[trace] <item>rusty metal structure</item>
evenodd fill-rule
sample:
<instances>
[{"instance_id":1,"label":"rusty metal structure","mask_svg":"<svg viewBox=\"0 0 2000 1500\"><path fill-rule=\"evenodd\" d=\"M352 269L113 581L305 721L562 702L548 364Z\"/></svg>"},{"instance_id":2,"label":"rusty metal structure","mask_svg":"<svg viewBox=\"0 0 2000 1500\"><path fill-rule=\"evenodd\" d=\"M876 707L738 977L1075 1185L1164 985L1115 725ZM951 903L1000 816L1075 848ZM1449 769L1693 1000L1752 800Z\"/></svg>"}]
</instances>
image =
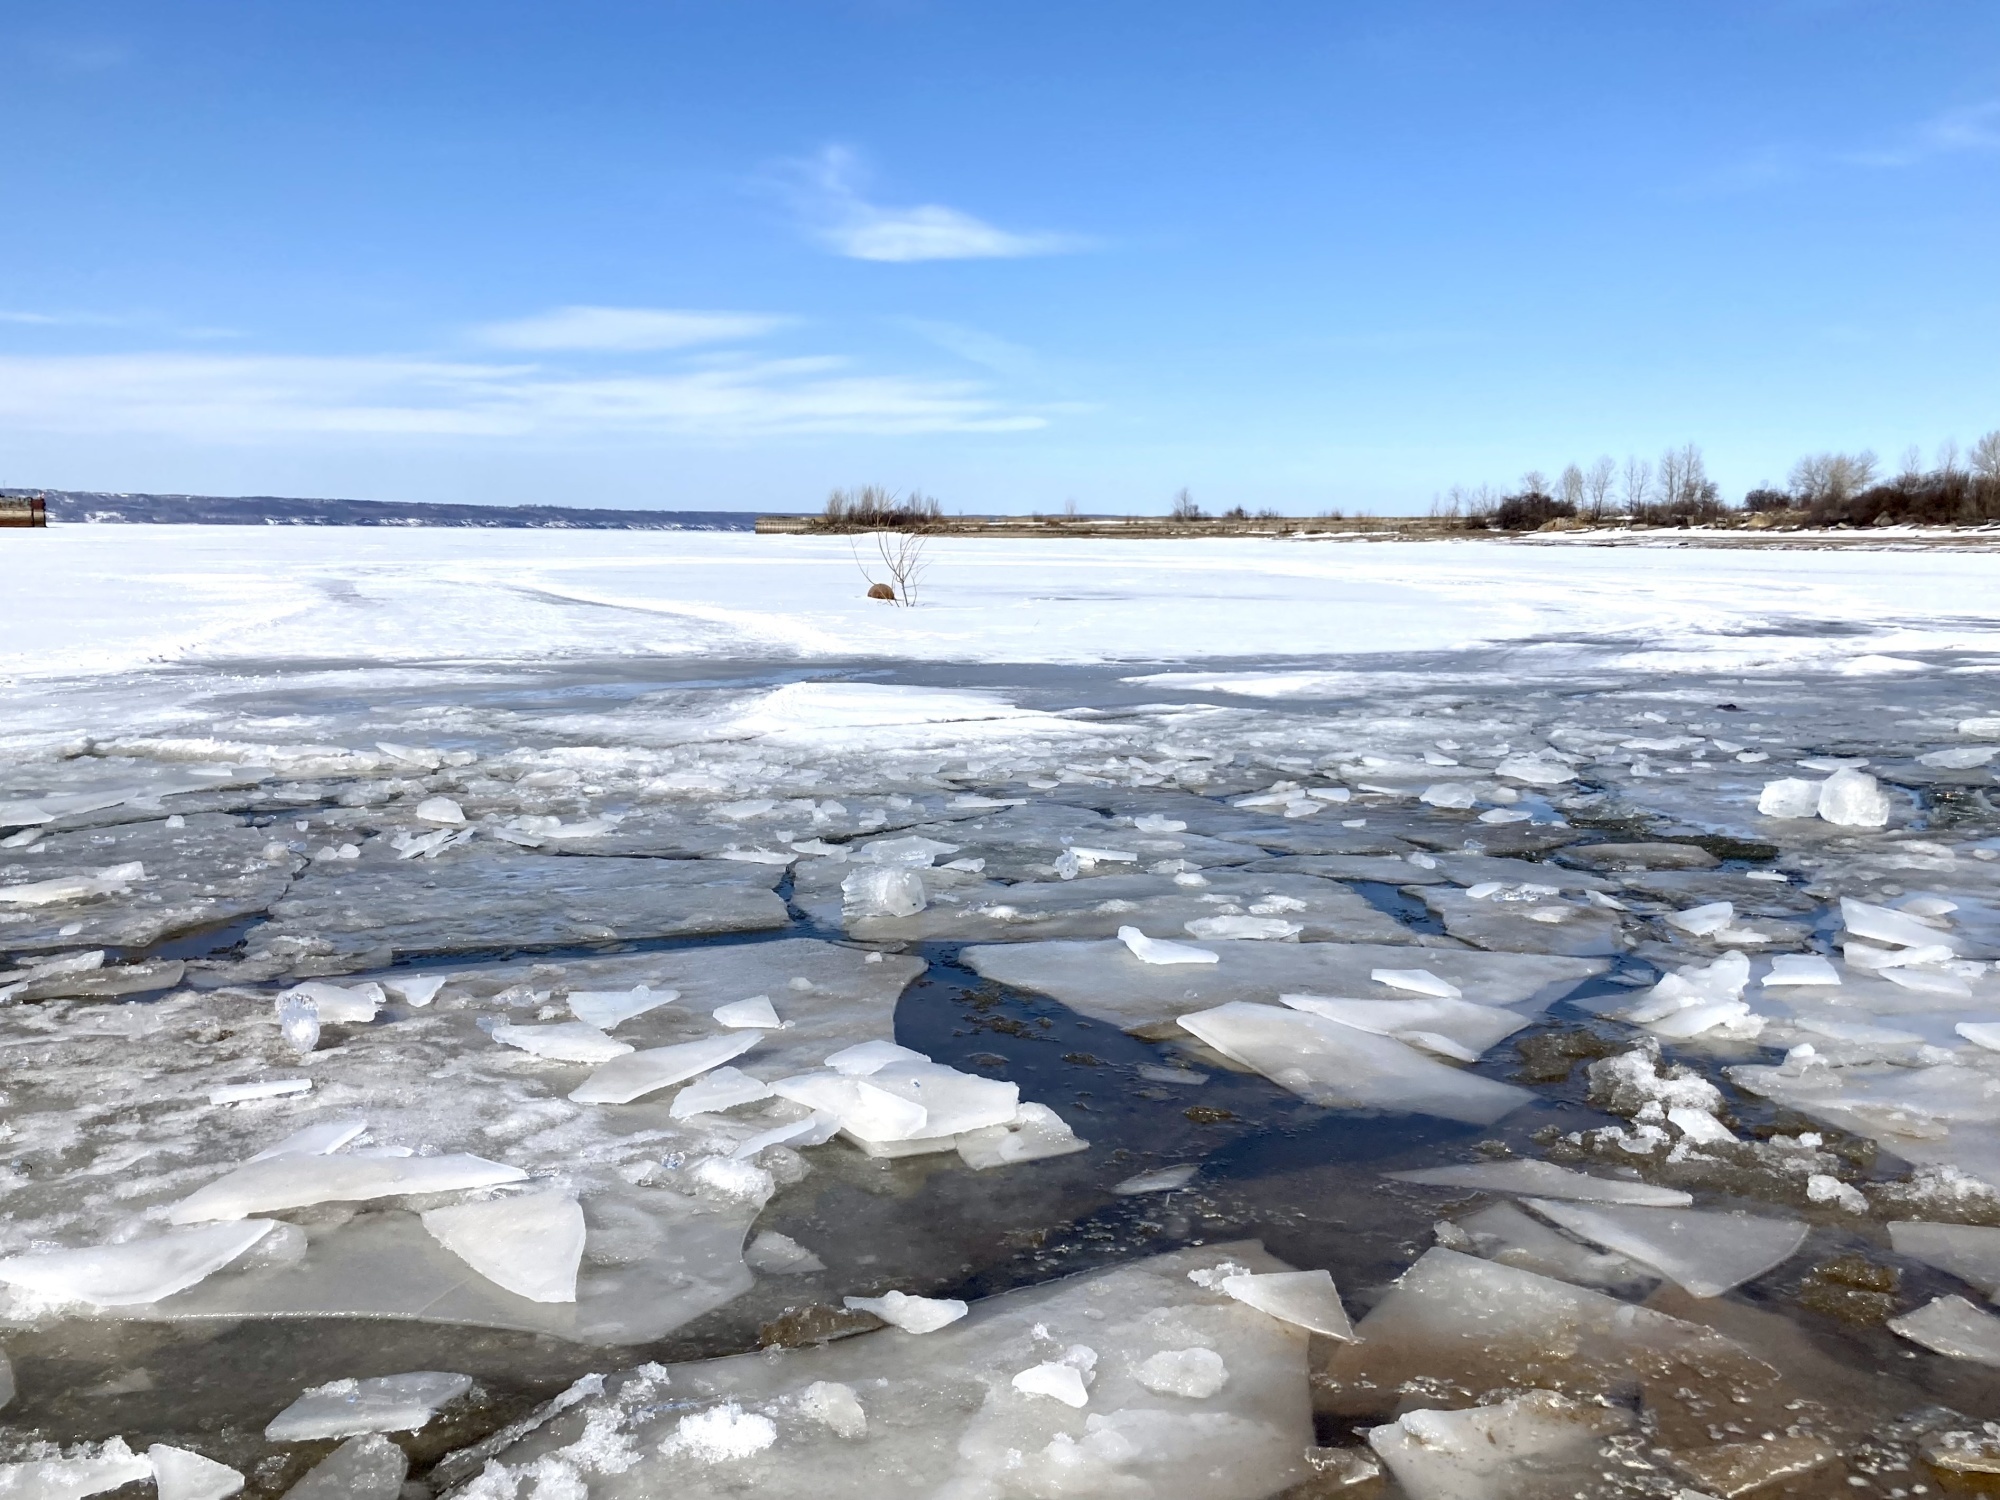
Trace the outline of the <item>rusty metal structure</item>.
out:
<instances>
[{"instance_id":1,"label":"rusty metal structure","mask_svg":"<svg viewBox=\"0 0 2000 1500\"><path fill-rule=\"evenodd\" d=\"M0 497L0 527L47 527L46 501L43 496L23 497Z\"/></svg>"}]
</instances>

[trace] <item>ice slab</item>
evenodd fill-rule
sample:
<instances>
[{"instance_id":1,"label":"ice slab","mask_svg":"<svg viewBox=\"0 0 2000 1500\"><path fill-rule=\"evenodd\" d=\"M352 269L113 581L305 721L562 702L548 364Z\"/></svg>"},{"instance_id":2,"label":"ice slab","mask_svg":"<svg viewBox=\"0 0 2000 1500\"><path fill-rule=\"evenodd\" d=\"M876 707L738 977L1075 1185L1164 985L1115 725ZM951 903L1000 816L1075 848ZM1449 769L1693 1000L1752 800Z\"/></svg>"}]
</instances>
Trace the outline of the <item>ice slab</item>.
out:
<instances>
[{"instance_id":1,"label":"ice slab","mask_svg":"<svg viewBox=\"0 0 2000 1500\"><path fill-rule=\"evenodd\" d=\"M272 1220L252 1220L212 1224L174 1234L116 1244L11 1257L0 1261L0 1282L30 1290L53 1301L112 1306L154 1302L192 1286L244 1254L277 1226Z\"/></svg>"},{"instance_id":2,"label":"ice slab","mask_svg":"<svg viewBox=\"0 0 2000 1500\"><path fill-rule=\"evenodd\" d=\"M1442 1223L1438 1228L1439 1243L1448 1248L1573 1284L1632 1295L1642 1294L1660 1281L1658 1274L1619 1254L1596 1250L1528 1215L1509 1201L1500 1201L1455 1222Z\"/></svg>"},{"instance_id":3,"label":"ice slab","mask_svg":"<svg viewBox=\"0 0 2000 1500\"><path fill-rule=\"evenodd\" d=\"M101 831L53 834L31 849L8 852L7 890L84 881L77 897L28 904L0 902L0 950L28 953L57 948L145 948L177 934L234 921L266 910L284 894L299 861L283 849L268 855L269 830L245 827L236 818L204 813L187 817L179 828L162 821L129 824ZM105 872L143 866L144 879L107 878Z\"/></svg>"},{"instance_id":4,"label":"ice slab","mask_svg":"<svg viewBox=\"0 0 2000 1500\"><path fill-rule=\"evenodd\" d=\"M420 1216L427 1233L493 1283L514 1294L541 1303L575 1303L578 1271L585 1246L585 1219L577 1201L565 1192L548 1192L428 1210Z\"/></svg>"},{"instance_id":5,"label":"ice slab","mask_svg":"<svg viewBox=\"0 0 2000 1500\"><path fill-rule=\"evenodd\" d=\"M769 997L760 995L718 1007L711 1014L716 1023L726 1027L748 1029L778 1029L784 1024L778 1015Z\"/></svg>"},{"instance_id":6,"label":"ice slab","mask_svg":"<svg viewBox=\"0 0 2000 1500\"><path fill-rule=\"evenodd\" d=\"M146 1458L152 1469L157 1490L157 1500L222 1500L241 1491L245 1483L244 1476L234 1469L189 1450L162 1444L154 1444L147 1451Z\"/></svg>"},{"instance_id":7,"label":"ice slab","mask_svg":"<svg viewBox=\"0 0 2000 1500\"><path fill-rule=\"evenodd\" d=\"M1773 957L1769 971L1761 982L1767 988L1793 986L1829 987L1841 985L1841 976L1832 963L1822 956L1813 954L1784 954Z\"/></svg>"},{"instance_id":8,"label":"ice slab","mask_svg":"<svg viewBox=\"0 0 2000 1500\"><path fill-rule=\"evenodd\" d=\"M1154 939L1133 926L1120 926L1116 938L1138 961L1155 966L1171 966L1216 964L1219 960L1218 954L1211 950L1166 940Z\"/></svg>"},{"instance_id":9,"label":"ice slab","mask_svg":"<svg viewBox=\"0 0 2000 1500\"><path fill-rule=\"evenodd\" d=\"M356 985L340 985L319 981L306 981L288 988L275 998L281 1008L287 999L296 998L311 1002L318 1017L322 1022L351 1025L372 1023L387 997L383 986L372 982Z\"/></svg>"},{"instance_id":10,"label":"ice slab","mask_svg":"<svg viewBox=\"0 0 2000 1500\"><path fill-rule=\"evenodd\" d=\"M755 1271L770 1275L807 1274L826 1270L825 1265L817 1255L788 1236L767 1229L758 1233L745 1250L745 1262Z\"/></svg>"},{"instance_id":11,"label":"ice slab","mask_svg":"<svg viewBox=\"0 0 2000 1500\"><path fill-rule=\"evenodd\" d=\"M401 1447L378 1434L367 1434L346 1440L286 1493L286 1500L399 1500L408 1470L408 1460Z\"/></svg>"},{"instance_id":12,"label":"ice slab","mask_svg":"<svg viewBox=\"0 0 2000 1500\"><path fill-rule=\"evenodd\" d=\"M1183 1013L1237 1000L1270 1000L1282 993L1387 997L1397 993L1371 981L1372 970L1404 967L1410 950L1382 945L1217 943L1218 963L1212 966L1159 967L1142 964L1116 942L1051 942L976 946L961 950L961 959L983 977L1053 997L1087 1017L1130 1028L1167 1021ZM1607 967L1603 960L1426 948L1425 967L1478 1003L1523 1005L1528 1014Z\"/></svg>"},{"instance_id":13,"label":"ice slab","mask_svg":"<svg viewBox=\"0 0 2000 1500\"><path fill-rule=\"evenodd\" d=\"M1493 1404L1461 1410L1420 1410L1407 1412L1395 1422L1368 1430L1367 1441L1411 1500L1501 1500L1523 1493L1585 1493L1601 1475L1601 1441L1634 1425L1630 1413L1593 1402L1579 1402L1552 1391L1537 1390Z\"/></svg>"},{"instance_id":14,"label":"ice slab","mask_svg":"<svg viewBox=\"0 0 2000 1500\"><path fill-rule=\"evenodd\" d=\"M601 1064L636 1051L634 1044L614 1039L589 1023L577 1021L544 1025L499 1024L492 1027L490 1034L495 1042L552 1061L585 1064Z\"/></svg>"},{"instance_id":15,"label":"ice slab","mask_svg":"<svg viewBox=\"0 0 2000 1500\"><path fill-rule=\"evenodd\" d=\"M1696 1298L1715 1297L1770 1270L1790 1258L1804 1241L1808 1226L1801 1221L1688 1209L1610 1205L1587 1206L1530 1198L1527 1205L1557 1225L1585 1239L1653 1267Z\"/></svg>"},{"instance_id":16,"label":"ice slab","mask_svg":"<svg viewBox=\"0 0 2000 1500\"><path fill-rule=\"evenodd\" d=\"M942 1299L911 1295L892 1289L879 1298L846 1296L843 1303L847 1309L870 1313L906 1333L920 1335L933 1333L965 1317L969 1311L968 1304L956 1299Z\"/></svg>"},{"instance_id":17,"label":"ice slab","mask_svg":"<svg viewBox=\"0 0 2000 1500\"><path fill-rule=\"evenodd\" d=\"M382 1377L338 1380L306 1391L268 1423L263 1432L269 1441L287 1443L350 1437L362 1434L415 1431L427 1424L440 1408L471 1390L471 1377L448 1372L418 1371Z\"/></svg>"},{"instance_id":18,"label":"ice slab","mask_svg":"<svg viewBox=\"0 0 2000 1500\"><path fill-rule=\"evenodd\" d=\"M656 991L643 984L626 991L574 991L567 996L567 1003L572 1013L580 1021L608 1032L619 1025L678 999L680 991L672 989Z\"/></svg>"},{"instance_id":19,"label":"ice slab","mask_svg":"<svg viewBox=\"0 0 2000 1500\"><path fill-rule=\"evenodd\" d=\"M685 1119L698 1114L720 1111L772 1097L773 1091L769 1085L744 1073L738 1069L724 1065L702 1074L679 1091L671 1102L670 1113L674 1119Z\"/></svg>"},{"instance_id":20,"label":"ice slab","mask_svg":"<svg viewBox=\"0 0 2000 1500\"><path fill-rule=\"evenodd\" d=\"M962 1132L955 1137L956 1149L966 1165L976 1170L1026 1163L1089 1150L1089 1142L1076 1136L1071 1127L1055 1111L1040 1103L1022 1102L1012 1121Z\"/></svg>"},{"instance_id":21,"label":"ice slab","mask_svg":"<svg viewBox=\"0 0 2000 1500\"><path fill-rule=\"evenodd\" d=\"M1945 1356L2000 1368L2000 1318L1961 1297L1950 1295L1936 1298L1915 1311L1889 1320L1888 1327L1904 1337Z\"/></svg>"},{"instance_id":22,"label":"ice slab","mask_svg":"<svg viewBox=\"0 0 2000 1500\"><path fill-rule=\"evenodd\" d=\"M1892 1221L1887 1225L1894 1251L1945 1271L1973 1285L1990 1297L2000 1292L2000 1228L1919 1221Z\"/></svg>"},{"instance_id":23,"label":"ice slab","mask_svg":"<svg viewBox=\"0 0 2000 1500\"><path fill-rule=\"evenodd\" d=\"M1527 1090L1459 1070L1397 1040L1282 1007L1233 1002L1214 1009L1180 1016L1179 1025L1224 1055L1258 1071L1285 1089L1321 1106L1430 1114L1474 1124L1491 1124L1534 1098Z\"/></svg>"},{"instance_id":24,"label":"ice slab","mask_svg":"<svg viewBox=\"0 0 2000 1500\"><path fill-rule=\"evenodd\" d=\"M1579 905L1550 896L1530 901L1504 902L1477 898L1448 886L1423 886L1417 891L1426 906L1441 920L1448 935L1489 951L1540 953L1583 956L1618 953L1624 947L1618 913L1600 907Z\"/></svg>"},{"instance_id":25,"label":"ice slab","mask_svg":"<svg viewBox=\"0 0 2000 1500\"><path fill-rule=\"evenodd\" d=\"M367 1121L359 1118L340 1118L317 1122L289 1135L250 1158L252 1163L282 1156L296 1155L313 1156L329 1154L354 1141L367 1131Z\"/></svg>"},{"instance_id":26,"label":"ice slab","mask_svg":"<svg viewBox=\"0 0 2000 1500\"><path fill-rule=\"evenodd\" d=\"M1220 1288L1229 1296L1261 1312L1314 1333L1345 1341L1354 1338L1352 1326L1329 1271L1321 1270L1234 1274L1221 1279Z\"/></svg>"},{"instance_id":27,"label":"ice slab","mask_svg":"<svg viewBox=\"0 0 2000 1500\"><path fill-rule=\"evenodd\" d=\"M1353 999L1284 993L1279 998L1284 1005L1329 1019L1354 1028L1409 1040L1411 1032L1429 1032L1446 1037L1475 1056L1531 1023L1531 1018L1499 1006L1484 1006L1465 1001L1413 996L1402 1000Z\"/></svg>"},{"instance_id":28,"label":"ice slab","mask_svg":"<svg viewBox=\"0 0 2000 1500\"><path fill-rule=\"evenodd\" d=\"M493 1456L487 1484L585 1483L593 1500L637 1500L668 1493L680 1500L714 1500L743 1493L810 1494L817 1500L927 1500L941 1494L1029 1500L1058 1496L1171 1496L1175 1500L1263 1500L1310 1476L1302 1455L1313 1440L1303 1332L1188 1281L1186 1272L1224 1256L1259 1272L1285 1269L1255 1247L1231 1245L1161 1257L984 1299L965 1317L919 1339L889 1329L807 1348L633 1371ZM768 1420L775 1441L727 1462L706 1462L671 1441L690 1407ZM1097 1355L1083 1408L1015 1389L1013 1377L1081 1346ZM590 1451L613 1433L640 1461L621 1472L587 1467Z\"/></svg>"},{"instance_id":29,"label":"ice slab","mask_svg":"<svg viewBox=\"0 0 2000 1500\"><path fill-rule=\"evenodd\" d=\"M0 1495L10 1500L75 1500L149 1480L153 1472L148 1460L133 1454L122 1439L112 1438L98 1447L81 1450L68 1457L50 1457L0 1464Z\"/></svg>"},{"instance_id":30,"label":"ice slab","mask_svg":"<svg viewBox=\"0 0 2000 1500\"><path fill-rule=\"evenodd\" d=\"M1200 1163L1188 1163L1141 1173L1122 1180L1112 1187L1113 1193L1124 1196L1176 1191L1188 1185L1200 1171Z\"/></svg>"},{"instance_id":31,"label":"ice slab","mask_svg":"<svg viewBox=\"0 0 2000 1500\"><path fill-rule=\"evenodd\" d=\"M1474 1163L1389 1173L1390 1179L1423 1185L1460 1188L1581 1202L1616 1203L1682 1208L1693 1203L1690 1193L1631 1180L1609 1179L1572 1171L1541 1160L1520 1159Z\"/></svg>"},{"instance_id":32,"label":"ice slab","mask_svg":"<svg viewBox=\"0 0 2000 1500\"><path fill-rule=\"evenodd\" d=\"M478 950L505 950L773 929L788 921L783 902L768 888L775 877L764 867L728 861L570 858L491 849L476 842L430 861L384 863L368 860L336 871L316 865L271 906L271 920L253 930L247 944L247 962L277 965L282 973L309 962L321 973L372 966L400 957Z\"/></svg>"},{"instance_id":33,"label":"ice slab","mask_svg":"<svg viewBox=\"0 0 2000 1500\"><path fill-rule=\"evenodd\" d=\"M440 1193L495 1186L525 1179L525 1171L466 1154L429 1157L282 1156L249 1163L174 1205L168 1214L169 1223L190 1224L211 1220L232 1220L326 1202L357 1202L387 1197Z\"/></svg>"},{"instance_id":34,"label":"ice slab","mask_svg":"<svg viewBox=\"0 0 2000 1500\"><path fill-rule=\"evenodd\" d=\"M575 1102L599 1104L622 1104L688 1079L739 1056L758 1045L762 1032L727 1034L671 1046L632 1052L603 1064L568 1096Z\"/></svg>"}]
</instances>

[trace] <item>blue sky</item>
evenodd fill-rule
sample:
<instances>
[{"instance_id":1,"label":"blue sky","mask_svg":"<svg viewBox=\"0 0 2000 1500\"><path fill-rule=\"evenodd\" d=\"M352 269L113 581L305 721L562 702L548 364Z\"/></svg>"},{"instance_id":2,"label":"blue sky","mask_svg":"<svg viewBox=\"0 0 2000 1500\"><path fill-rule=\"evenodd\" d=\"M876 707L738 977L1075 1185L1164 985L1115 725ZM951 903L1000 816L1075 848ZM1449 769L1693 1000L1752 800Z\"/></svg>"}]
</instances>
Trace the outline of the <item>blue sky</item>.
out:
<instances>
[{"instance_id":1,"label":"blue sky","mask_svg":"<svg viewBox=\"0 0 2000 1500\"><path fill-rule=\"evenodd\" d=\"M1208 506L1422 510L1439 490L1696 441L1729 492L1780 477L1803 450L1967 442L2000 422L2000 5L1942 3L1008 3L646 3L13 3L0 12L8 129L0 170L0 483L60 487L751 509L811 509L837 483L922 487L953 509L1159 511L1182 484Z\"/></svg>"}]
</instances>

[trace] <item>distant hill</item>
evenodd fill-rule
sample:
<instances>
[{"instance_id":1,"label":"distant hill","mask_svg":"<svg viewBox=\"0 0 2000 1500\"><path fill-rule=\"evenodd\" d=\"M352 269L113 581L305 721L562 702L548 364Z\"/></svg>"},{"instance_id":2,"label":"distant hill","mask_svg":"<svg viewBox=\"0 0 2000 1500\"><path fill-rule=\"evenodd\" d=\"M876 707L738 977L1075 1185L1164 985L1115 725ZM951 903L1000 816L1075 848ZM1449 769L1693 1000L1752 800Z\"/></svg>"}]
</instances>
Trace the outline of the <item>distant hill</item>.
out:
<instances>
[{"instance_id":1,"label":"distant hill","mask_svg":"<svg viewBox=\"0 0 2000 1500\"><path fill-rule=\"evenodd\" d=\"M753 531L755 516L750 512L592 509L544 505L499 506L253 496L227 497L175 494L137 494L0 488L0 496L45 495L50 523L452 527L537 529Z\"/></svg>"}]
</instances>

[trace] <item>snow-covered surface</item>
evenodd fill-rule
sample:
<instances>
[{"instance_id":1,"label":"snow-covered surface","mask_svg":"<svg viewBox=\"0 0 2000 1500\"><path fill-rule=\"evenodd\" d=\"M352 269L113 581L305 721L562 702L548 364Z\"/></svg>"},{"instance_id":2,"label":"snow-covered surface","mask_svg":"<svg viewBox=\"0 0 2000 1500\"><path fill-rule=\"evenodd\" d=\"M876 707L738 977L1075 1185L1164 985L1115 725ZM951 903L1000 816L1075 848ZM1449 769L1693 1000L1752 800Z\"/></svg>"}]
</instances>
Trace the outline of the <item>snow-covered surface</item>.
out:
<instances>
[{"instance_id":1,"label":"snow-covered surface","mask_svg":"<svg viewBox=\"0 0 2000 1500\"><path fill-rule=\"evenodd\" d=\"M1990 605L2000 556L1898 552L1723 552L1705 549L1526 549L1480 540L1431 542L934 540L920 608L904 611L870 600L847 539L700 534L144 526L60 527L9 544L33 549L34 567L10 570L10 627L0 647L0 672L124 671L159 662L247 660L482 661L639 654L1029 661L1149 660L1334 651L1406 651L1574 634L1619 637L1614 665L1689 670L1852 666L1901 651L2000 644ZM1214 675L1202 685L1261 696L1321 693L1338 682L1324 674ZM1785 621L1841 620L1862 629L1834 640L1788 634Z\"/></svg>"}]
</instances>

